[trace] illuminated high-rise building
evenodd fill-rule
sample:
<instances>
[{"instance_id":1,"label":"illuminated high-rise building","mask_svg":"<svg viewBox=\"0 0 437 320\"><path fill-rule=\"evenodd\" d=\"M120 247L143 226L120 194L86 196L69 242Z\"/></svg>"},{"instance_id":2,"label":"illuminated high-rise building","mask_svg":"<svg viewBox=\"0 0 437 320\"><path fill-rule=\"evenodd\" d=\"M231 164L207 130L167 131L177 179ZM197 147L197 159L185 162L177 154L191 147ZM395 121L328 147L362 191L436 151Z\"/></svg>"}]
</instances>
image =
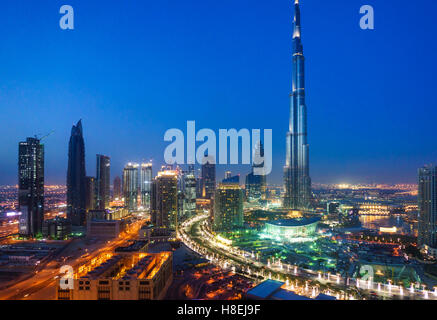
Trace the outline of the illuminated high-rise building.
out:
<instances>
[{"instance_id":1,"label":"illuminated high-rise building","mask_svg":"<svg viewBox=\"0 0 437 320\"><path fill-rule=\"evenodd\" d=\"M183 213L185 217L189 218L195 215L196 211L196 181L194 169L194 165L189 165L188 171L184 173L183 178Z\"/></svg>"},{"instance_id":2,"label":"illuminated high-rise building","mask_svg":"<svg viewBox=\"0 0 437 320\"><path fill-rule=\"evenodd\" d=\"M18 204L21 215L19 221L19 234L25 236L35 236L41 233L44 219L44 147L37 138L27 138L25 142L19 142L18 165Z\"/></svg>"},{"instance_id":3,"label":"illuminated high-rise building","mask_svg":"<svg viewBox=\"0 0 437 320\"><path fill-rule=\"evenodd\" d=\"M68 158L67 181L67 215L73 226L83 226L86 222L85 209L86 211L86 190L85 179L86 175L85 160L85 149L81 119L77 124L72 127L69 143Z\"/></svg>"},{"instance_id":4,"label":"illuminated high-rise building","mask_svg":"<svg viewBox=\"0 0 437 320\"><path fill-rule=\"evenodd\" d=\"M239 184L240 182L240 175L238 174L234 176L226 176L226 178L222 180L222 183L225 184L233 183L234 184Z\"/></svg>"},{"instance_id":5,"label":"illuminated high-rise building","mask_svg":"<svg viewBox=\"0 0 437 320\"><path fill-rule=\"evenodd\" d=\"M231 231L237 228L243 227L243 197L244 199L243 191L237 183L220 183L215 192L214 203L214 230L219 231Z\"/></svg>"},{"instance_id":6,"label":"illuminated high-rise building","mask_svg":"<svg viewBox=\"0 0 437 320\"><path fill-rule=\"evenodd\" d=\"M283 206L290 209L304 210L311 208L311 181L309 173L309 146L307 140L307 108L305 102L304 58L301 37L301 27L299 1L295 0L295 10L293 26L293 47L292 51L293 55L292 62L292 91L290 95L291 102L290 109L289 130L286 137L286 163L284 169L284 184L285 192Z\"/></svg>"},{"instance_id":7,"label":"illuminated high-rise building","mask_svg":"<svg viewBox=\"0 0 437 320\"><path fill-rule=\"evenodd\" d=\"M266 196L266 175L256 175L254 169L259 167L260 169L264 167L264 163L257 163L253 162L252 167L252 171L246 176L245 187L247 201L251 202L256 201L264 200ZM264 150L263 145L261 142L254 148L254 157L260 159L264 157Z\"/></svg>"},{"instance_id":8,"label":"illuminated high-rise building","mask_svg":"<svg viewBox=\"0 0 437 320\"><path fill-rule=\"evenodd\" d=\"M216 172L215 159L211 156L207 156L202 160L201 173L202 198L208 199L212 199L214 196L216 185Z\"/></svg>"},{"instance_id":9,"label":"illuminated high-rise building","mask_svg":"<svg viewBox=\"0 0 437 320\"><path fill-rule=\"evenodd\" d=\"M139 182L138 177L138 171L139 165L135 163L128 163L125 167L123 171L123 191L125 206L130 210L134 210L134 211L138 209L138 192L139 188L138 183Z\"/></svg>"},{"instance_id":10,"label":"illuminated high-rise building","mask_svg":"<svg viewBox=\"0 0 437 320\"><path fill-rule=\"evenodd\" d=\"M139 188L141 203L141 207L142 207L147 210L151 209L150 208L150 197L151 193L152 175L152 163L142 163L140 167L139 184Z\"/></svg>"},{"instance_id":11,"label":"illuminated high-rise building","mask_svg":"<svg viewBox=\"0 0 437 320\"><path fill-rule=\"evenodd\" d=\"M103 155L96 155L97 162L96 169L96 201L95 205L96 209L102 210L109 207L110 197L110 157Z\"/></svg>"},{"instance_id":12,"label":"illuminated high-rise building","mask_svg":"<svg viewBox=\"0 0 437 320\"><path fill-rule=\"evenodd\" d=\"M177 230L178 220L178 191L177 187L178 183L178 175L177 171L171 170L164 170L159 172L153 181L151 193L151 210L152 222L155 226L168 228L173 230Z\"/></svg>"},{"instance_id":13,"label":"illuminated high-rise building","mask_svg":"<svg viewBox=\"0 0 437 320\"><path fill-rule=\"evenodd\" d=\"M418 170L418 206L419 210L418 221L418 242L421 247L427 247L428 250L433 249L435 252L437 248L437 167L433 166L426 166Z\"/></svg>"},{"instance_id":14,"label":"illuminated high-rise building","mask_svg":"<svg viewBox=\"0 0 437 320\"><path fill-rule=\"evenodd\" d=\"M117 176L114 178L113 185L113 199L116 200L120 200L122 197L122 184L121 180L119 176Z\"/></svg>"},{"instance_id":15,"label":"illuminated high-rise building","mask_svg":"<svg viewBox=\"0 0 437 320\"><path fill-rule=\"evenodd\" d=\"M202 181L201 172L201 168L197 168L199 169L196 169L196 194L197 198L202 198L202 188L203 190Z\"/></svg>"},{"instance_id":16,"label":"illuminated high-rise building","mask_svg":"<svg viewBox=\"0 0 437 320\"><path fill-rule=\"evenodd\" d=\"M225 174L225 179L227 179L231 177L232 177L232 172L230 171L226 171Z\"/></svg>"}]
</instances>

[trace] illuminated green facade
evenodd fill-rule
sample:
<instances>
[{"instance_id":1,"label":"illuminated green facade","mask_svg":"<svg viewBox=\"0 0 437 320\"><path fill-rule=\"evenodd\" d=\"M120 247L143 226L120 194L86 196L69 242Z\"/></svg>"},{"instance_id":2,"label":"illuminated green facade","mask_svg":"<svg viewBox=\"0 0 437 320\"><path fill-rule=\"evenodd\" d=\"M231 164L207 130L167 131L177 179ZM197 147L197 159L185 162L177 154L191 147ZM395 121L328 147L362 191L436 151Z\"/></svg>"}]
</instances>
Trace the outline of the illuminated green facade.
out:
<instances>
[{"instance_id":1,"label":"illuminated green facade","mask_svg":"<svg viewBox=\"0 0 437 320\"><path fill-rule=\"evenodd\" d=\"M271 221L265 224L265 234L282 239L285 241L300 237L303 238L311 237L316 235L316 229L320 218L316 217L312 218L307 218L287 219Z\"/></svg>"}]
</instances>

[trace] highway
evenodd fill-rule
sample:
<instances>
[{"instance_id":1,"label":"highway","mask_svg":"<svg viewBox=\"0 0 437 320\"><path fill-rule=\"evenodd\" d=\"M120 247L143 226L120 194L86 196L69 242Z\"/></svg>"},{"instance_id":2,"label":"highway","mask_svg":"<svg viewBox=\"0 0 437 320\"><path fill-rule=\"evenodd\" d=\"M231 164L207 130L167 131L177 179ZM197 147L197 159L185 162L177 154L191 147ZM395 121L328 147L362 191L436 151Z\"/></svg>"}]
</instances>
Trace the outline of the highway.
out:
<instances>
[{"instance_id":1,"label":"highway","mask_svg":"<svg viewBox=\"0 0 437 320\"><path fill-rule=\"evenodd\" d=\"M0 300L51 300L55 299L56 295L57 282L60 276L59 270L62 265L71 265L75 271L81 265L106 252L113 252L118 247L126 244L127 241L137 238L138 232L143 222L142 220L134 222L130 227L130 232L121 234L119 238L108 241L99 241L90 246L83 245L83 240L79 239L74 240L67 246L71 247L63 250L61 256L56 257L46 264L38 268L30 278L21 281L6 289L0 291ZM83 249L77 251L77 246Z\"/></svg>"}]
</instances>

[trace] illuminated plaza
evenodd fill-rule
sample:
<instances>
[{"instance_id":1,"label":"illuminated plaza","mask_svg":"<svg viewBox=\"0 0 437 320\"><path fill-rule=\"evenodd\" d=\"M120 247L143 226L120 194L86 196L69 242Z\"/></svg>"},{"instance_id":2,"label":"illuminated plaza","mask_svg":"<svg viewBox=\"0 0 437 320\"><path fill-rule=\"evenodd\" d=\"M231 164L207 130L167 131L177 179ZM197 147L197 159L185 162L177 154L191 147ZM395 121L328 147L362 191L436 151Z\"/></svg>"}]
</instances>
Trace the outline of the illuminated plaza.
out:
<instances>
[{"instance_id":1,"label":"illuminated plaza","mask_svg":"<svg viewBox=\"0 0 437 320\"><path fill-rule=\"evenodd\" d=\"M198 217L183 225L181 238L190 248L206 257L212 262L225 268L231 268L238 273L254 277L255 282L264 279L279 280L289 284L288 289L311 297L320 293L332 293L341 299L370 299L374 297L397 299L429 299L437 297L437 291L426 290L416 264L412 262L406 265L403 257L397 255L397 245L356 241L347 233L335 233L323 224L314 228L307 228L304 233L298 229L275 236L267 235L266 228L272 228L277 233L275 227L287 221L287 227L296 228L299 220L281 219L274 222L266 222L263 228L243 228L230 232L216 233L212 231L207 218ZM301 224L306 226L319 225L319 219L300 219ZM370 265L375 273L369 278L366 273ZM312 240L307 241L309 235Z\"/></svg>"}]
</instances>

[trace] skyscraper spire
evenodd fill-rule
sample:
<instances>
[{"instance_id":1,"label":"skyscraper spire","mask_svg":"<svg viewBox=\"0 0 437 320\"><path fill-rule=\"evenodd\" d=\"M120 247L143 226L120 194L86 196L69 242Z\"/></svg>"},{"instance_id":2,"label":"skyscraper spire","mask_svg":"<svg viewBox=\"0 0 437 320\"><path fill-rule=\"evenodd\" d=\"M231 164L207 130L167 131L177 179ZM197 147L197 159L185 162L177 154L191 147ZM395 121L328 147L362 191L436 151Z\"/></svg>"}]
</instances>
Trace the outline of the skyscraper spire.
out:
<instances>
[{"instance_id":1,"label":"skyscraper spire","mask_svg":"<svg viewBox=\"0 0 437 320\"><path fill-rule=\"evenodd\" d=\"M294 10L295 14L294 13L293 28L293 39L298 38L301 36L300 29L301 24L300 23L300 14L299 1L297 0L295 2Z\"/></svg>"},{"instance_id":2,"label":"skyscraper spire","mask_svg":"<svg viewBox=\"0 0 437 320\"><path fill-rule=\"evenodd\" d=\"M283 204L285 208L305 210L310 208L311 192L311 180L309 176L309 161L308 156L309 146L307 142L307 111L305 102L304 63L303 47L301 39L301 26L299 1L295 0L294 11L293 30L292 85L292 91L290 95L290 110L289 131L286 138L286 163L284 169L284 179L285 195Z\"/></svg>"},{"instance_id":3,"label":"skyscraper spire","mask_svg":"<svg viewBox=\"0 0 437 320\"><path fill-rule=\"evenodd\" d=\"M301 40L301 27L300 10L299 3L297 0L295 3L294 9L293 30L293 38L292 36L293 42L293 55L298 54L303 54L303 48Z\"/></svg>"}]
</instances>

